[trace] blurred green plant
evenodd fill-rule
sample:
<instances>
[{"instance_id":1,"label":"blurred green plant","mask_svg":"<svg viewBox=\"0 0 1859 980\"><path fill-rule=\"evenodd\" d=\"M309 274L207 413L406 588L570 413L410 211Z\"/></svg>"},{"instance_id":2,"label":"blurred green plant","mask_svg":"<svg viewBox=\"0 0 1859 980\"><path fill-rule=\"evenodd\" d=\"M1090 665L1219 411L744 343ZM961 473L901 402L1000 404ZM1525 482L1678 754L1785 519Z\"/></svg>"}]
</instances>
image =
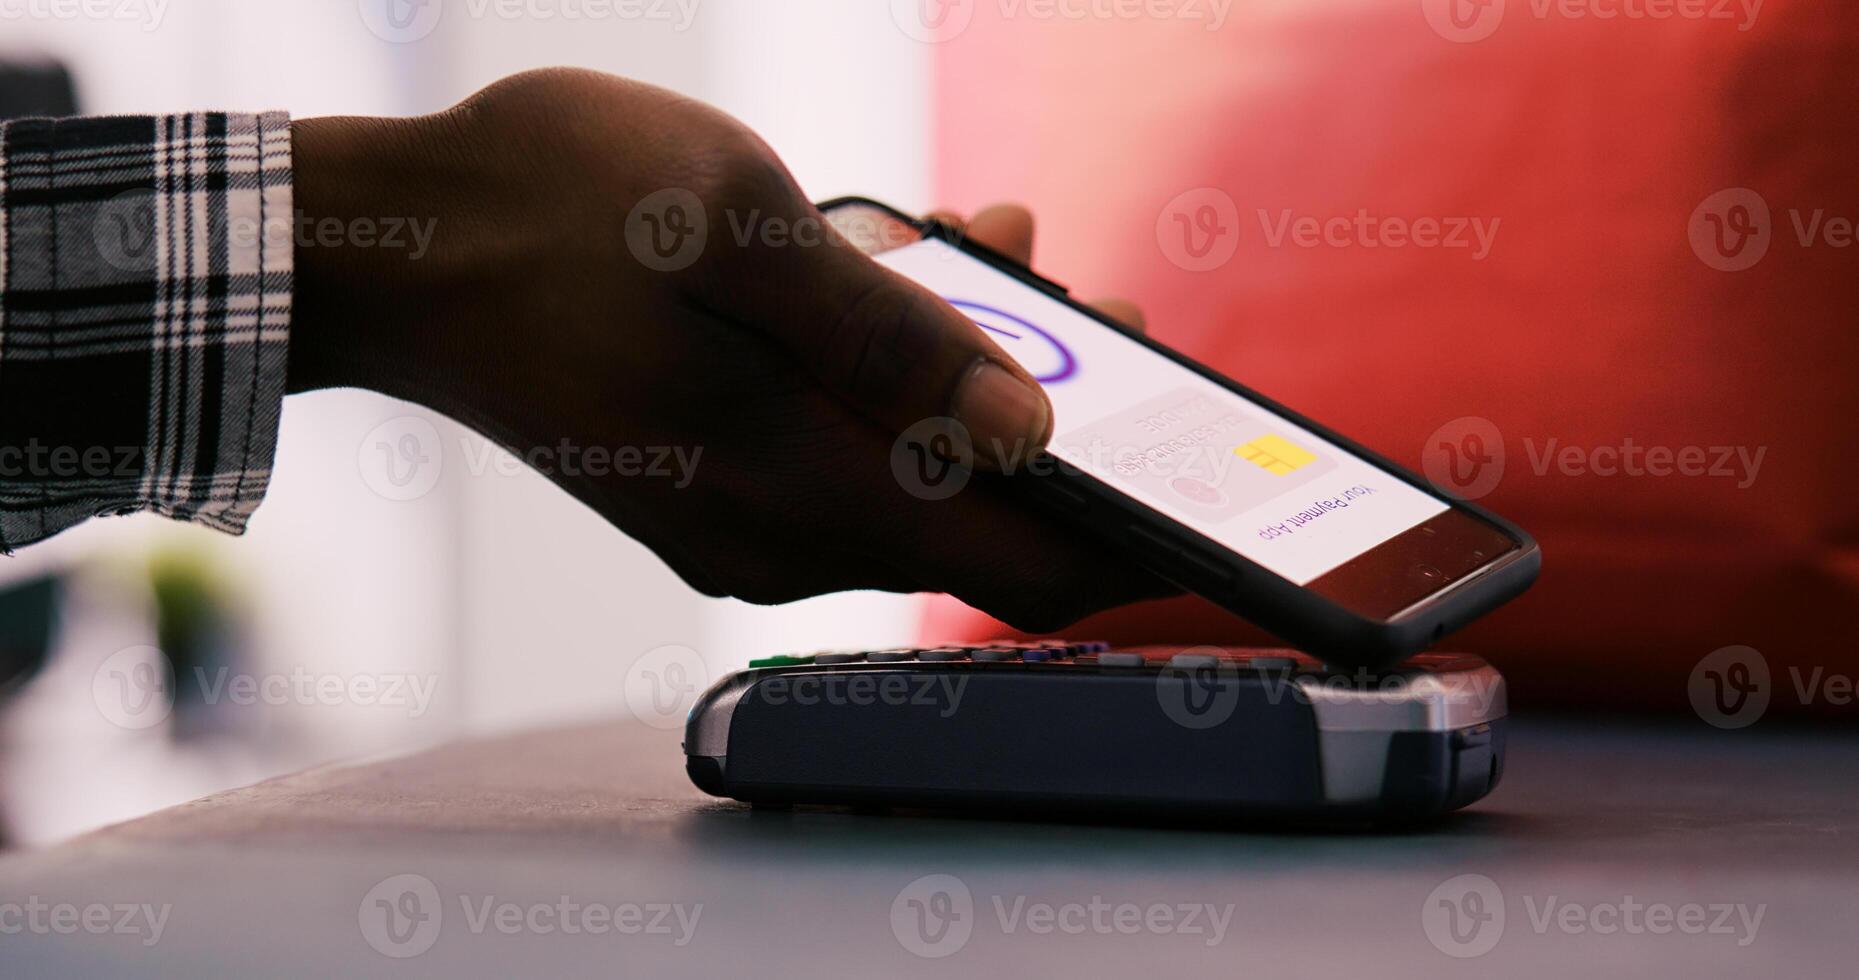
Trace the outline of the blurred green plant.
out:
<instances>
[{"instance_id":1,"label":"blurred green plant","mask_svg":"<svg viewBox=\"0 0 1859 980\"><path fill-rule=\"evenodd\" d=\"M168 546L156 549L147 560L148 583L153 602L157 645L172 664L175 679L174 706L177 739L222 727L206 697L205 683L217 670L237 666L237 591L210 551L196 548Z\"/></svg>"}]
</instances>

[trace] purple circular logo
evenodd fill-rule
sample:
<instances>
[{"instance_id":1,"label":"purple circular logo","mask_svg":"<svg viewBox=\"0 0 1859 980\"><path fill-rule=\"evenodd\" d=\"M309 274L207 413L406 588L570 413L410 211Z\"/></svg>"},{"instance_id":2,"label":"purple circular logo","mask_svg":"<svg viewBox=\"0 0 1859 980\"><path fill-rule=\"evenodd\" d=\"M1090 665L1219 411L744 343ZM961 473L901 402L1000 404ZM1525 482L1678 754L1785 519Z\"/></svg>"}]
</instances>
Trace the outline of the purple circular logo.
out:
<instances>
[{"instance_id":1,"label":"purple circular logo","mask_svg":"<svg viewBox=\"0 0 1859 980\"><path fill-rule=\"evenodd\" d=\"M1075 357L1057 338L1023 318L994 307L961 299L947 298L949 303L969 316L979 326L990 334L1002 348L1042 384L1052 384L1069 379L1078 371Z\"/></svg>"}]
</instances>

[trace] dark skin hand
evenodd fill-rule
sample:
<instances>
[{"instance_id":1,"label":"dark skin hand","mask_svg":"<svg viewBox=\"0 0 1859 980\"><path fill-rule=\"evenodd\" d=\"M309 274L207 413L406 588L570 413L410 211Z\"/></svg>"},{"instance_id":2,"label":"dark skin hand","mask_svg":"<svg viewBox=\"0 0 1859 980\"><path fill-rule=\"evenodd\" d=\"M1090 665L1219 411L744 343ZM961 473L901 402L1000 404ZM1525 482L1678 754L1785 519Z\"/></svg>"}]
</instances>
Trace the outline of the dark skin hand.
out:
<instances>
[{"instance_id":1,"label":"dark skin hand","mask_svg":"<svg viewBox=\"0 0 1859 980\"><path fill-rule=\"evenodd\" d=\"M419 403L464 422L521 457L532 446L702 448L688 487L666 478L548 474L560 486L649 547L699 591L767 604L849 589L947 592L1022 629L1050 632L1096 610L1174 591L1006 490L1002 477L983 472L949 500L918 500L893 477L891 458L899 433L925 417L956 416L975 436L981 470L1001 466L988 448L997 440L1019 459L1051 437L1051 408L1037 385L962 314L847 245L739 243L742 222L822 220L771 151L743 125L713 109L663 90L599 73L553 69L507 78L446 113L413 119L323 118L293 125L296 206L308 220L402 216L435 221L430 252L418 261L382 248L300 248L290 358L291 391L358 386ZM669 187L688 191L704 204L705 246L693 263L670 272L648 267L628 245L626 230L634 206ZM967 233L1025 261L1031 258L1032 221L1023 209L994 207L974 217ZM1140 315L1121 302L1105 309L1133 323Z\"/></svg>"}]
</instances>

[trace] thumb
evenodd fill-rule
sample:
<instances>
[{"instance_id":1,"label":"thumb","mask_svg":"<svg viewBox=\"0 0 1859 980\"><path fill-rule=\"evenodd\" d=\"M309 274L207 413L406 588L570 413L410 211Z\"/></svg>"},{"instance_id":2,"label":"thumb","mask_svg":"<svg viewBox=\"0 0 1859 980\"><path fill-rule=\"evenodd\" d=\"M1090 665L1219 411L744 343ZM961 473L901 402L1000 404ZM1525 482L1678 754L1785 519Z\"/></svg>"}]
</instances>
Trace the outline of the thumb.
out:
<instances>
[{"instance_id":1,"label":"thumb","mask_svg":"<svg viewBox=\"0 0 1859 980\"><path fill-rule=\"evenodd\" d=\"M825 386L892 432L901 432L926 418L953 417L968 430L978 464L996 469L1044 446L1052 431L1052 407L1037 381L988 338L979 326L928 290L881 265L836 234L815 211L811 217L825 230L809 246L791 240L783 247L750 245L711 299L723 315L767 333L791 350Z\"/></svg>"}]
</instances>

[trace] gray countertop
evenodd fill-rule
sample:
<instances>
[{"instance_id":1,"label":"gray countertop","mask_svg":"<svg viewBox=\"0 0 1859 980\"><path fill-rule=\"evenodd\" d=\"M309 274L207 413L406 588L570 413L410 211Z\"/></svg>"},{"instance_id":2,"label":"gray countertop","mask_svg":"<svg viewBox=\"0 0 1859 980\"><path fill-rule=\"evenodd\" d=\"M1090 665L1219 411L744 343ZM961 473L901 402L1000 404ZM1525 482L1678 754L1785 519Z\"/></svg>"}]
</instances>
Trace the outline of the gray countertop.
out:
<instances>
[{"instance_id":1,"label":"gray countertop","mask_svg":"<svg viewBox=\"0 0 1859 980\"><path fill-rule=\"evenodd\" d=\"M1303 832L1061 824L815 810L759 811L703 796L684 779L678 735L624 722L466 743L394 760L314 770L177 807L49 849L0 859L0 976L905 976L951 974L970 976L1569 977L1574 974L1707 977L1854 977L1859 965L1859 739L1846 732L1716 731L1701 724L1629 727L1560 720L1518 725L1505 784L1455 819L1414 833Z\"/></svg>"}]
</instances>

